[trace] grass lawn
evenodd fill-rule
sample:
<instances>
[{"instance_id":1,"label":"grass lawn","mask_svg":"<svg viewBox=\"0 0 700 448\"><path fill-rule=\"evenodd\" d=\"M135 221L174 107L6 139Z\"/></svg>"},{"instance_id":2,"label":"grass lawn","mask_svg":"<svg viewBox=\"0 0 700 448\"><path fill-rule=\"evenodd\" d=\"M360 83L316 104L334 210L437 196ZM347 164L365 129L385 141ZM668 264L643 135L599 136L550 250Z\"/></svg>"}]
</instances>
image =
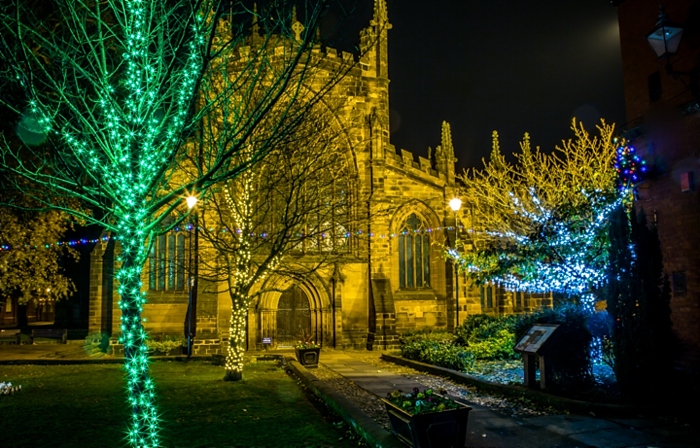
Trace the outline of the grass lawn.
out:
<instances>
[{"instance_id":1,"label":"grass lawn","mask_svg":"<svg viewBox=\"0 0 700 448\"><path fill-rule=\"evenodd\" d=\"M157 406L162 415L162 444L164 448L286 447L358 447L358 440L348 436L348 430L338 428L312 403L294 379L273 363L263 362L246 365L243 380L235 383L222 381L223 368L200 361L190 362L161 361L152 363L152 376L156 382ZM3 448L68 447L126 447L124 435L130 412L127 408L121 364L84 364L48 366L28 365L0 365L0 380L22 386L22 390L10 396L0 396L0 444Z\"/></svg>"}]
</instances>

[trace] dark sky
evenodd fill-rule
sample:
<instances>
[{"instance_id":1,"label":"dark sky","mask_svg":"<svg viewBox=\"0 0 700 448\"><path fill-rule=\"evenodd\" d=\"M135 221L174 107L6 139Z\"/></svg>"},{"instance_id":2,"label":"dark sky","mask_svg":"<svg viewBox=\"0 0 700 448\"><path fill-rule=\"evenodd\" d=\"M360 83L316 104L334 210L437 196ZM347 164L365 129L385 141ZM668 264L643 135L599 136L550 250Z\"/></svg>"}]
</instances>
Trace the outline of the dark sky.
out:
<instances>
[{"instance_id":1,"label":"dark sky","mask_svg":"<svg viewBox=\"0 0 700 448\"><path fill-rule=\"evenodd\" d=\"M482 166L481 159L490 153L492 131L497 130L501 137L501 149L506 155L516 151L524 132L530 132L532 143L550 151L563 139L572 136L569 126L572 116L580 117L587 126L593 126L602 117L621 126L625 121L616 9L605 0L387 0L390 21L394 26L389 32L390 102L392 113L392 144L426 157L428 145L434 147L440 143L441 122L446 119L451 125L459 172L465 167Z\"/></svg>"}]
</instances>

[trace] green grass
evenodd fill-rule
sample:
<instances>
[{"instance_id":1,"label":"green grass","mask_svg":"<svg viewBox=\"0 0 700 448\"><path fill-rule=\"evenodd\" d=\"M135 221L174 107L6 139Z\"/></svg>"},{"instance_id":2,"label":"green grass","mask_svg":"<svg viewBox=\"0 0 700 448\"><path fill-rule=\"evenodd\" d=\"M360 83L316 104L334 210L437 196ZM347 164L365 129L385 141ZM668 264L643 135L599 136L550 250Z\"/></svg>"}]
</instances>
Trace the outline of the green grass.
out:
<instances>
[{"instance_id":1,"label":"green grass","mask_svg":"<svg viewBox=\"0 0 700 448\"><path fill-rule=\"evenodd\" d=\"M204 362L153 362L152 371L159 398L157 404L163 420L161 436L164 448L288 447L358 447L358 440L348 436L348 431L339 428L326 418L295 381L282 369L271 363L254 363L246 365L243 380L235 383L222 381L223 369ZM57 366L18 365L0 365L0 382L10 381L15 385L22 385L22 390L11 396L0 396L0 446L5 448L54 447L126 447L124 433L129 416L126 401L121 366L116 364L84 364Z\"/></svg>"}]
</instances>

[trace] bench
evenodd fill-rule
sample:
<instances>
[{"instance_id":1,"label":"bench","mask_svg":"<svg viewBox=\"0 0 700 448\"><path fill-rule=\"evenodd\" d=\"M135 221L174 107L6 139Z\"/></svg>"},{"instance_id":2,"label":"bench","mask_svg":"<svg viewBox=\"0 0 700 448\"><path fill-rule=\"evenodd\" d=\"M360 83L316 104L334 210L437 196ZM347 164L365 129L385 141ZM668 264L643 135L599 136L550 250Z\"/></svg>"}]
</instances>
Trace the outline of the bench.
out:
<instances>
[{"instance_id":1,"label":"bench","mask_svg":"<svg viewBox=\"0 0 700 448\"><path fill-rule=\"evenodd\" d=\"M6 342L20 344L21 342L21 334L19 329L0 329L0 343L4 343Z\"/></svg>"},{"instance_id":2,"label":"bench","mask_svg":"<svg viewBox=\"0 0 700 448\"><path fill-rule=\"evenodd\" d=\"M67 329L32 329L30 339L30 343L34 343L34 338L41 338L60 339L60 343L67 343Z\"/></svg>"}]
</instances>

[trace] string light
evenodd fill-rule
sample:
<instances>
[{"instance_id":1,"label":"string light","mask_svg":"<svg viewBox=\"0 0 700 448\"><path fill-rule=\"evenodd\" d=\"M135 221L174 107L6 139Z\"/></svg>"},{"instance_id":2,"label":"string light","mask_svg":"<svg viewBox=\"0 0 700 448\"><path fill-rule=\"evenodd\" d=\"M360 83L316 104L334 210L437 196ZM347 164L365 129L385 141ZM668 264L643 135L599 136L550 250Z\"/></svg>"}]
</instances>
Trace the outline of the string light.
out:
<instances>
[{"instance_id":1,"label":"string light","mask_svg":"<svg viewBox=\"0 0 700 448\"><path fill-rule=\"evenodd\" d=\"M60 83L53 83L59 90L58 94L32 98L29 103L29 113L44 134L54 133L64 141L63 149L100 187L99 191L111 200L110 210L115 222L109 226L120 242L119 269L116 275L120 297L121 321L120 342L124 345L128 400L133 414L126 436L131 447L154 448L160 446L159 431L160 424L155 404L154 382L149 375L146 339L141 316L146 297L142 290L141 275L147 256L148 241L155 236L152 227L159 217L153 213L155 189L162 189L163 172L181 146L179 140L189 114L203 63L202 56L211 22L208 9L193 14L191 25L185 31L188 39L184 51L168 54L169 48L159 48L158 37L163 32L178 31L173 27L177 20L162 2L145 2L141 0L123 0L113 5L114 24L103 24L121 43L123 60L115 62L124 70L114 70L103 66L104 54L99 51L111 43L96 40L88 53L83 54L84 42L66 41L68 50L62 46L54 48L74 70L88 70L87 82L93 82L89 104L95 104L96 110L78 110L78 106L65 105L67 95L62 95ZM44 246L85 244L109 240L105 238L48 243ZM74 107L69 119L64 119L59 110L64 106ZM80 49L77 59L71 59L71 48ZM78 67L79 61L88 61L89 67ZM100 67L95 73L88 72L93 67ZM174 60L183 57L184 64ZM12 250L4 245L1 250Z\"/></svg>"},{"instance_id":2,"label":"string light","mask_svg":"<svg viewBox=\"0 0 700 448\"><path fill-rule=\"evenodd\" d=\"M478 233L472 229L468 229L463 226L456 227L452 226L439 227L413 230L407 230L396 233L368 233L361 230L353 232L345 232L339 237L347 239L360 237L365 238L393 239L403 235L429 233L453 231L458 228L460 232L464 232L474 234ZM55 246L69 246L73 247L82 245L93 244L100 242L107 242L111 240L119 240L119 236L102 236L104 237L90 239L82 238L66 241L60 241L49 243L45 243L40 246L26 246L24 247L43 248L49 248ZM176 227L171 231L176 233L183 231L191 232L195 229L193 225L189 224L182 227ZM271 233L267 231L255 233L249 233L249 236L264 239L268 238ZM329 233L324 233L320 234L313 234L314 238L327 239L339 238ZM231 230L222 228L221 233L234 232L240 234L242 229ZM8 245L0 245L0 251L8 251L14 248ZM310 235L298 233L294 236L301 237L306 237ZM209 228L210 233L216 229Z\"/></svg>"},{"instance_id":3,"label":"string light","mask_svg":"<svg viewBox=\"0 0 700 448\"><path fill-rule=\"evenodd\" d=\"M487 236L501 240L507 245L519 247L518 252L526 254L521 258L508 252L485 256L481 254L447 251L447 256L456 261L463 271L487 274L489 281L508 290L541 293L559 292L571 296L578 296L583 307L592 312L595 298L590 292L601 286L605 280L606 253L601 247L609 213L622 202L623 195L619 194L612 201L601 191L581 192L588 201L587 209L579 219L556 219L553 211L543 206L534 189L530 189L531 203L536 205L535 210L527 210L515 196L511 195L515 213L529 220L540 231L531 235L522 235L511 232L483 232ZM556 253L556 257L534 256L543 253ZM502 266L506 266L506 272L498 273Z\"/></svg>"},{"instance_id":4,"label":"string light","mask_svg":"<svg viewBox=\"0 0 700 448\"><path fill-rule=\"evenodd\" d=\"M618 187L621 191L632 190L641 181L644 173L646 173L648 168L645 161L639 156L636 150L633 146L628 145L624 139L620 140L615 139L616 146L616 161L614 166L618 174Z\"/></svg>"}]
</instances>

